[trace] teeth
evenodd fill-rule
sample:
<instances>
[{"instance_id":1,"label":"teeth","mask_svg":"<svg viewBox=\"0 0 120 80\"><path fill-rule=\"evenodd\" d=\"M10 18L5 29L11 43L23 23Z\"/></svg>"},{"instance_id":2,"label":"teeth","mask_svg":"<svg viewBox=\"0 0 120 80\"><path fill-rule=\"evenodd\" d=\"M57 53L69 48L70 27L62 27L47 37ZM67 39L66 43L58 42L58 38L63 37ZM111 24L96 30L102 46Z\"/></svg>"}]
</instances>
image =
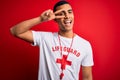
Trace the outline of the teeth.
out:
<instances>
[{"instance_id":1,"label":"teeth","mask_svg":"<svg viewBox=\"0 0 120 80\"><path fill-rule=\"evenodd\" d=\"M65 24L70 23L72 22L69 20L65 20L65 22L64 20Z\"/></svg>"},{"instance_id":2,"label":"teeth","mask_svg":"<svg viewBox=\"0 0 120 80\"><path fill-rule=\"evenodd\" d=\"M68 23L70 23L70 21L65 21Z\"/></svg>"}]
</instances>

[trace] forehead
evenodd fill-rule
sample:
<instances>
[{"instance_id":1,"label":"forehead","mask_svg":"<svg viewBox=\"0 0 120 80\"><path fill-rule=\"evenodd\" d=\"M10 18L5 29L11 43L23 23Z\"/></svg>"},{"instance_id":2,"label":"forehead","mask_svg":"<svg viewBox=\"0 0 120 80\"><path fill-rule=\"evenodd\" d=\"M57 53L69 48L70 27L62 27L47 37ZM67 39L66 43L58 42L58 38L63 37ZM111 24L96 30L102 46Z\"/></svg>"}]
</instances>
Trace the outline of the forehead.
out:
<instances>
[{"instance_id":1,"label":"forehead","mask_svg":"<svg viewBox=\"0 0 120 80\"><path fill-rule=\"evenodd\" d=\"M64 10L68 10L72 9L71 5L68 4L64 4L59 6L55 9L58 10L63 9Z\"/></svg>"}]
</instances>

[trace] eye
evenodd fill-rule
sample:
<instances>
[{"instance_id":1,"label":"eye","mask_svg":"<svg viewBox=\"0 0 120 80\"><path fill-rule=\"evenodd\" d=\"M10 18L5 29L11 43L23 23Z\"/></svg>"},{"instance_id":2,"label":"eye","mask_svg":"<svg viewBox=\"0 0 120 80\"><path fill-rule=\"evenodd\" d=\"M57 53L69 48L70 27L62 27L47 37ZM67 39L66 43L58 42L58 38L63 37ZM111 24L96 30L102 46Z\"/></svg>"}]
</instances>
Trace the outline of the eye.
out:
<instances>
[{"instance_id":1,"label":"eye","mask_svg":"<svg viewBox=\"0 0 120 80\"><path fill-rule=\"evenodd\" d=\"M55 15L59 16L63 16L64 14L65 13L61 12Z\"/></svg>"},{"instance_id":2,"label":"eye","mask_svg":"<svg viewBox=\"0 0 120 80\"><path fill-rule=\"evenodd\" d=\"M73 11L72 10L68 10L68 13L73 13Z\"/></svg>"},{"instance_id":3,"label":"eye","mask_svg":"<svg viewBox=\"0 0 120 80\"><path fill-rule=\"evenodd\" d=\"M69 11L69 13L72 13L72 11Z\"/></svg>"}]
</instances>

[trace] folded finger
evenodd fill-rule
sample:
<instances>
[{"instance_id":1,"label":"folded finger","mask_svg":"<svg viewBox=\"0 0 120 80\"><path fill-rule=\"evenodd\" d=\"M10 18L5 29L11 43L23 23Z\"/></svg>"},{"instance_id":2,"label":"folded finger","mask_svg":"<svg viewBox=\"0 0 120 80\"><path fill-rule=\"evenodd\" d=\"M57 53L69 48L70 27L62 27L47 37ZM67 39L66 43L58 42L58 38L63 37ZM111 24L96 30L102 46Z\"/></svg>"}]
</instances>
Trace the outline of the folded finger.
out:
<instances>
[{"instance_id":1,"label":"folded finger","mask_svg":"<svg viewBox=\"0 0 120 80\"><path fill-rule=\"evenodd\" d=\"M45 11L45 15L49 16L48 15L53 11L50 9Z\"/></svg>"}]
</instances>

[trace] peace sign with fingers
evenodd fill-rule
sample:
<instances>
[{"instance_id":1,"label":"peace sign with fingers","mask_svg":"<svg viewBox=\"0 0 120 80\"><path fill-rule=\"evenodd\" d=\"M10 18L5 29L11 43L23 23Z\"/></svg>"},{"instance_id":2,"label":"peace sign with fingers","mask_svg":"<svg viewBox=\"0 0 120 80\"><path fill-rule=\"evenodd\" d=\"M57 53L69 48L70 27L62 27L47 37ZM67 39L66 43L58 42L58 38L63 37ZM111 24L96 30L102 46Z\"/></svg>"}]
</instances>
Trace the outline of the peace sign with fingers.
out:
<instances>
[{"instance_id":1,"label":"peace sign with fingers","mask_svg":"<svg viewBox=\"0 0 120 80\"><path fill-rule=\"evenodd\" d=\"M42 13L40 17L41 17L41 20L42 22L51 20L60 18L64 18L66 16L62 15L57 15L63 10L59 10L55 12L54 12L50 9L48 10L47 10Z\"/></svg>"}]
</instances>

